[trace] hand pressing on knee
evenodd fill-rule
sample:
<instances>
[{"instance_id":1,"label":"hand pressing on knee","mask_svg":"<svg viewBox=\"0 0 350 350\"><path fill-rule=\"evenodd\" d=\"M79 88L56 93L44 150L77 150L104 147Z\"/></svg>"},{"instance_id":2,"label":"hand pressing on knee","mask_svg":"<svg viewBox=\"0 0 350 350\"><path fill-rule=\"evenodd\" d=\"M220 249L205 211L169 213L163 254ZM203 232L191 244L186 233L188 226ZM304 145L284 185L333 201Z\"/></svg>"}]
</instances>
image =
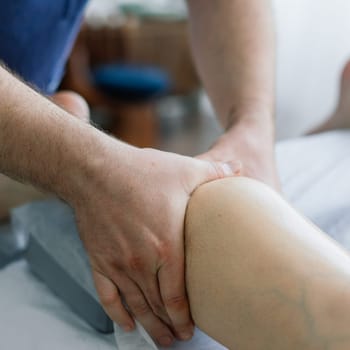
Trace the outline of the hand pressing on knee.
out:
<instances>
[{"instance_id":1,"label":"hand pressing on knee","mask_svg":"<svg viewBox=\"0 0 350 350\"><path fill-rule=\"evenodd\" d=\"M261 181L278 191L281 190L274 154L274 130L268 123L264 124L259 118L261 114L254 114L252 113L249 118L244 119L238 123L234 124L223 134L219 137L211 148L206 152L198 156L199 159L215 161L230 161L234 160L240 162L242 165L241 175Z\"/></svg>"},{"instance_id":2,"label":"hand pressing on knee","mask_svg":"<svg viewBox=\"0 0 350 350\"><path fill-rule=\"evenodd\" d=\"M187 299L184 276L184 243L183 226L186 207L191 194L199 185L216 179L235 175L238 170L235 164L224 164L204 161L151 149L139 149L126 147L123 152L124 158L118 161L113 144L106 148L108 152L102 166L98 170L98 182L85 187L83 199L73 202L82 239L89 255L96 287L103 306L111 318L125 330L132 330L134 326L133 318L137 319L144 327L156 342L163 346L170 346L176 337L182 340L190 339L194 331ZM117 178L112 174L119 174Z\"/></svg>"}]
</instances>

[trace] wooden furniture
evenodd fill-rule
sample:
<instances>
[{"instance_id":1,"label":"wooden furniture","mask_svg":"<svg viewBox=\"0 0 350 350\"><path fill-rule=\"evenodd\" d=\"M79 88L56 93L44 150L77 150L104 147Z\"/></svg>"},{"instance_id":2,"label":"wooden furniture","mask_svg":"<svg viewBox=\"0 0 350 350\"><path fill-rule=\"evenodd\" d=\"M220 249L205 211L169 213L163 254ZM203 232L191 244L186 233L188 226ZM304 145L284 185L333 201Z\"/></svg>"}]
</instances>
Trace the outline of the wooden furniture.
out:
<instances>
[{"instance_id":1,"label":"wooden furniture","mask_svg":"<svg viewBox=\"0 0 350 350\"><path fill-rule=\"evenodd\" d=\"M136 103L126 101L117 97L108 96L95 86L91 72L100 65L116 62L125 62L137 64L148 64L162 68L170 74L173 82L171 94L187 94L199 88L199 82L193 66L187 39L187 24L185 20L171 22L150 19L144 20L129 17L121 27L110 27L94 28L84 25L74 47L67 65L66 74L61 88L74 90L83 96L92 108L101 107L108 111L112 122L110 130L114 135L123 140L139 147L157 147L158 139L157 117L155 113L154 100L148 100Z\"/></svg>"}]
</instances>

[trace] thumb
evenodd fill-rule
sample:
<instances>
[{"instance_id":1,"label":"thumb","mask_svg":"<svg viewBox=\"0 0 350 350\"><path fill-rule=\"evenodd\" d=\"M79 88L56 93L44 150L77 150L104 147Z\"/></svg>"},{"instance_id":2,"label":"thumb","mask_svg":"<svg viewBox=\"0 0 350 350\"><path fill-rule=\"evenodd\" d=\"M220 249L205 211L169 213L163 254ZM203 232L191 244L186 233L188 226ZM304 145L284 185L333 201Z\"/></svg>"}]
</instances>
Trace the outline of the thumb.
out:
<instances>
[{"instance_id":1,"label":"thumb","mask_svg":"<svg viewBox=\"0 0 350 350\"><path fill-rule=\"evenodd\" d=\"M205 171L201 172L202 178L200 181L201 184L211 181L229 177L240 176L242 168L242 164L240 161L220 162L215 162L203 161L205 167Z\"/></svg>"},{"instance_id":2,"label":"thumb","mask_svg":"<svg viewBox=\"0 0 350 350\"><path fill-rule=\"evenodd\" d=\"M242 167L242 163L241 162L236 160L237 161L221 162L207 162L209 163L211 167L210 172L210 176L213 176L213 180L228 177L237 176L241 174Z\"/></svg>"},{"instance_id":3,"label":"thumb","mask_svg":"<svg viewBox=\"0 0 350 350\"><path fill-rule=\"evenodd\" d=\"M208 182L228 177L240 176L242 169L242 164L240 161L218 162L195 159L195 168L193 168L188 172L185 173L185 179L184 184L186 184L186 191L189 195L199 186Z\"/></svg>"}]
</instances>

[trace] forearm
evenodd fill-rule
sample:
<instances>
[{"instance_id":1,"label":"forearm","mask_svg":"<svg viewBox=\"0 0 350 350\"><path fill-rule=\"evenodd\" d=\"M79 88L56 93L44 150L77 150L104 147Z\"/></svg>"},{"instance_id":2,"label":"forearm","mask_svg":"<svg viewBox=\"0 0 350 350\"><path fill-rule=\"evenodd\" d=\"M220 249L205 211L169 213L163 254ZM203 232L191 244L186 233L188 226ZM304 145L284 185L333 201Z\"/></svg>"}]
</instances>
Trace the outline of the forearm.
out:
<instances>
[{"instance_id":1,"label":"forearm","mask_svg":"<svg viewBox=\"0 0 350 350\"><path fill-rule=\"evenodd\" d=\"M243 116L260 115L265 124L272 124L271 116L273 115L274 103L274 77L275 56L273 22L271 4L269 0L251 0L247 1L235 0L230 1L224 0L215 1L207 0L200 1L194 0L188 0L190 15L190 28L194 57L205 87L212 101L217 114L226 128Z\"/></svg>"},{"instance_id":2,"label":"forearm","mask_svg":"<svg viewBox=\"0 0 350 350\"><path fill-rule=\"evenodd\" d=\"M194 57L202 80L212 102L217 115L226 131L216 141L209 151L201 155L202 159L226 161L231 160L240 160L242 164L242 173L246 176L260 180L278 189L279 183L274 158L274 137L275 132L274 123L275 56L273 22L270 0L220 0L216 1L206 0L201 1L193 0L188 0L190 12L190 27Z\"/></svg>"},{"instance_id":3,"label":"forearm","mask_svg":"<svg viewBox=\"0 0 350 350\"><path fill-rule=\"evenodd\" d=\"M188 207L186 225L187 288L193 317L198 326L230 349L267 349L271 350L288 349L328 349L335 350L348 349L350 345L350 333L348 326L350 319L350 258L340 247L297 213L279 196L265 186L254 181L242 178L235 178L204 185L195 192Z\"/></svg>"},{"instance_id":4,"label":"forearm","mask_svg":"<svg viewBox=\"0 0 350 350\"><path fill-rule=\"evenodd\" d=\"M104 135L91 126L78 120L21 82L0 66L0 172L23 181L33 183L46 190L54 192L68 201L75 196L77 192L83 192L83 188L87 183L92 171L98 168L99 163L103 163L104 150L110 142L117 142Z\"/></svg>"}]
</instances>

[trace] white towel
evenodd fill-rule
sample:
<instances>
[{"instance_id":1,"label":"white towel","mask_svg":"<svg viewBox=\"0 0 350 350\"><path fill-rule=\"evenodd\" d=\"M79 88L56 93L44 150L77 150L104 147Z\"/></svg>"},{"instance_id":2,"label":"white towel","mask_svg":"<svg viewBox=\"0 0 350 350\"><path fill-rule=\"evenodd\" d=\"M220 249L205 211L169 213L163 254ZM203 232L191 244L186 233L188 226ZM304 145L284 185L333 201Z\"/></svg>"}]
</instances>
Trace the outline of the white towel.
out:
<instances>
[{"instance_id":1,"label":"white towel","mask_svg":"<svg viewBox=\"0 0 350 350\"><path fill-rule=\"evenodd\" d=\"M136 328L134 332L128 333L124 332L119 326L115 325L115 337L118 350L155 350L164 349L157 346L148 334L140 324L136 321ZM225 350L226 348L219 344L196 328L194 336L190 341L184 342L176 342L171 348L171 350Z\"/></svg>"}]
</instances>

